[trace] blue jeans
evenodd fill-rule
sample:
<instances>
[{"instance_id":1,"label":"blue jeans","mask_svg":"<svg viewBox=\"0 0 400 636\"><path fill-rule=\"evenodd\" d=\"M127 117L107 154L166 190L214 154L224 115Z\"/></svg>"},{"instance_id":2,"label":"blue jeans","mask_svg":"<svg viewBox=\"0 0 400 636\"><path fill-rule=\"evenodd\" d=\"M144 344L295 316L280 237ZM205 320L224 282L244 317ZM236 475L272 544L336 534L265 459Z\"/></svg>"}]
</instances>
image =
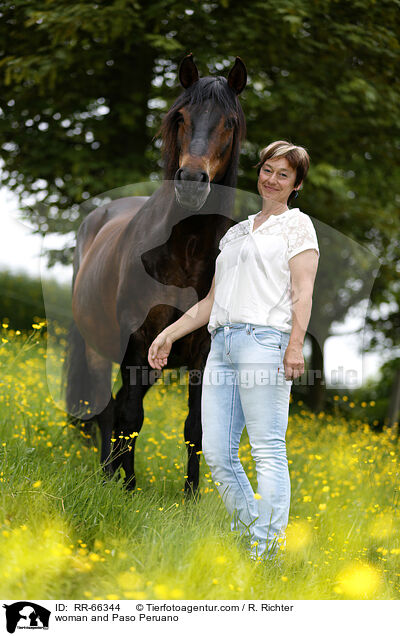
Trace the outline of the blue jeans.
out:
<instances>
[{"instance_id":1,"label":"blue jeans","mask_svg":"<svg viewBox=\"0 0 400 636\"><path fill-rule=\"evenodd\" d=\"M253 554L268 556L276 552L278 539L284 540L284 532L288 522L290 499L290 484L285 437L287 428L291 382L284 377L283 358L290 335L274 328L245 324L231 324L217 329L211 334L212 342L204 373L202 399L203 454L211 470L213 479L232 519L231 529L249 533L253 548ZM258 488L255 494L238 456L240 437L246 425L257 474Z\"/></svg>"}]
</instances>

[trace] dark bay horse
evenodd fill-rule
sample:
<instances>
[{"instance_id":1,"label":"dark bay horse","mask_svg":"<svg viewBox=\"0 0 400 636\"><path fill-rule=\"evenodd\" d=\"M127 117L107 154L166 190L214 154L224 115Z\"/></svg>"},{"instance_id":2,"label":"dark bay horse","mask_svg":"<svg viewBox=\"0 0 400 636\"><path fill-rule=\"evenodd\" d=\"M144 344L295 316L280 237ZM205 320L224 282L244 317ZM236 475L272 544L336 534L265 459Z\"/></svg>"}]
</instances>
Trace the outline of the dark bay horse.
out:
<instances>
[{"instance_id":1,"label":"dark bay horse","mask_svg":"<svg viewBox=\"0 0 400 636\"><path fill-rule=\"evenodd\" d=\"M212 281L219 240L233 223L231 216L233 206L240 146L245 134L245 120L238 96L245 87L247 76L245 65L237 58L227 77L200 77L191 54L180 63L179 78L184 90L164 117L161 129L165 172L162 186L150 197L128 197L115 200L92 211L80 226L74 259L73 306L74 325L71 330L67 355L67 411L81 420L96 417L101 430L101 463L112 474L122 465L128 489L135 486L134 461L135 439L143 424L143 397L155 378L147 362L148 348L157 334L208 293ZM170 368L185 366L190 372L197 370L197 380L189 383L189 411L183 430L188 451L188 463L185 491L196 491L199 479L199 452L201 448L201 376L209 349L209 335L205 326L175 343L168 364ZM122 386L114 401L111 395L111 367L113 361L120 364ZM113 433L117 439L111 453Z\"/></svg>"}]
</instances>

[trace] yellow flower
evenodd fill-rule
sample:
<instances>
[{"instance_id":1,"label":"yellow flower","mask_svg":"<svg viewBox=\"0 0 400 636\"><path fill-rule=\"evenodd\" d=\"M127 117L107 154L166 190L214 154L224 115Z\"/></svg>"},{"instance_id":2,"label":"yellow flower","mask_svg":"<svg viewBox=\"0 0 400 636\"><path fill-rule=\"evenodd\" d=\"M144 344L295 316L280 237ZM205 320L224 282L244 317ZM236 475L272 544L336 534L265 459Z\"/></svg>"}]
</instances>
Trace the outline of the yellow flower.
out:
<instances>
[{"instance_id":1,"label":"yellow flower","mask_svg":"<svg viewBox=\"0 0 400 636\"><path fill-rule=\"evenodd\" d=\"M168 588L166 585L162 584L159 584L154 586L154 590L156 595L156 598L160 598L161 599L166 598L166 597L168 593Z\"/></svg>"},{"instance_id":2,"label":"yellow flower","mask_svg":"<svg viewBox=\"0 0 400 636\"><path fill-rule=\"evenodd\" d=\"M173 588L170 592L170 597L174 599L182 599L184 595L184 594L183 590L180 588Z\"/></svg>"},{"instance_id":3,"label":"yellow flower","mask_svg":"<svg viewBox=\"0 0 400 636\"><path fill-rule=\"evenodd\" d=\"M327 505L325 504L327 503L323 503L319 504L319 510L323 511L326 510Z\"/></svg>"},{"instance_id":4,"label":"yellow flower","mask_svg":"<svg viewBox=\"0 0 400 636\"><path fill-rule=\"evenodd\" d=\"M45 322L42 322L38 323L33 323L32 326L33 329L38 330L42 329L43 325L44 327L46 323Z\"/></svg>"},{"instance_id":5,"label":"yellow flower","mask_svg":"<svg viewBox=\"0 0 400 636\"><path fill-rule=\"evenodd\" d=\"M42 480L37 480L39 481L34 482L32 486L36 489L40 487L42 482L40 481Z\"/></svg>"},{"instance_id":6,"label":"yellow flower","mask_svg":"<svg viewBox=\"0 0 400 636\"><path fill-rule=\"evenodd\" d=\"M288 526L286 533L286 550L290 552L298 552L302 550L307 547L310 543L312 539L312 533L311 529L309 525L306 521L296 521Z\"/></svg>"},{"instance_id":7,"label":"yellow flower","mask_svg":"<svg viewBox=\"0 0 400 636\"><path fill-rule=\"evenodd\" d=\"M391 536L395 531L392 515L385 513L380 513L373 521L370 528L370 535L374 538L385 538Z\"/></svg>"},{"instance_id":8,"label":"yellow flower","mask_svg":"<svg viewBox=\"0 0 400 636\"><path fill-rule=\"evenodd\" d=\"M118 575L117 580L120 587L124 590L133 590L138 589L142 585L142 581L139 575L134 572L130 571L126 571Z\"/></svg>"},{"instance_id":9,"label":"yellow flower","mask_svg":"<svg viewBox=\"0 0 400 636\"><path fill-rule=\"evenodd\" d=\"M342 570L337 579L338 585L335 589L336 592L342 594L348 598L355 599L362 599L373 598L378 591L382 584L382 579L380 571L371 565L366 563L354 563Z\"/></svg>"},{"instance_id":10,"label":"yellow flower","mask_svg":"<svg viewBox=\"0 0 400 636\"><path fill-rule=\"evenodd\" d=\"M262 497L259 493L255 493L254 496L254 498L258 500L262 499Z\"/></svg>"}]
</instances>

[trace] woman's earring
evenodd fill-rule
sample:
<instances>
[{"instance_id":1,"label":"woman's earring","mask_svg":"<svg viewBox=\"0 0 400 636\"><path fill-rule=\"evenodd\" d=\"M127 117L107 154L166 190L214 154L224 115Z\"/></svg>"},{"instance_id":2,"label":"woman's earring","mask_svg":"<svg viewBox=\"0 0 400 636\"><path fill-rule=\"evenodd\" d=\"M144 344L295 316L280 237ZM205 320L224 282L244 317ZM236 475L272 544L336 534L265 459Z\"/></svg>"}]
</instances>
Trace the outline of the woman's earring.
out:
<instances>
[{"instance_id":1,"label":"woman's earring","mask_svg":"<svg viewBox=\"0 0 400 636\"><path fill-rule=\"evenodd\" d=\"M298 197L298 190L294 190L292 194L292 198L295 199Z\"/></svg>"}]
</instances>

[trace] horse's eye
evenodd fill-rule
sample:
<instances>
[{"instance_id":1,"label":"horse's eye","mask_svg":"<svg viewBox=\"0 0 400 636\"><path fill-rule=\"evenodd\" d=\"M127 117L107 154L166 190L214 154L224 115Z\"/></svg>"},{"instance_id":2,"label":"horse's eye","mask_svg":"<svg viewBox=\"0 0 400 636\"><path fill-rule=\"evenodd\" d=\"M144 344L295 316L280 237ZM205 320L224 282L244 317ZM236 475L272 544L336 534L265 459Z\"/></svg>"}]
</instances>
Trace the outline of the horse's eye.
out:
<instances>
[{"instance_id":1,"label":"horse's eye","mask_svg":"<svg viewBox=\"0 0 400 636\"><path fill-rule=\"evenodd\" d=\"M234 126L235 120L232 118L225 120L225 129L231 130Z\"/></svg>"}]
</instances>

